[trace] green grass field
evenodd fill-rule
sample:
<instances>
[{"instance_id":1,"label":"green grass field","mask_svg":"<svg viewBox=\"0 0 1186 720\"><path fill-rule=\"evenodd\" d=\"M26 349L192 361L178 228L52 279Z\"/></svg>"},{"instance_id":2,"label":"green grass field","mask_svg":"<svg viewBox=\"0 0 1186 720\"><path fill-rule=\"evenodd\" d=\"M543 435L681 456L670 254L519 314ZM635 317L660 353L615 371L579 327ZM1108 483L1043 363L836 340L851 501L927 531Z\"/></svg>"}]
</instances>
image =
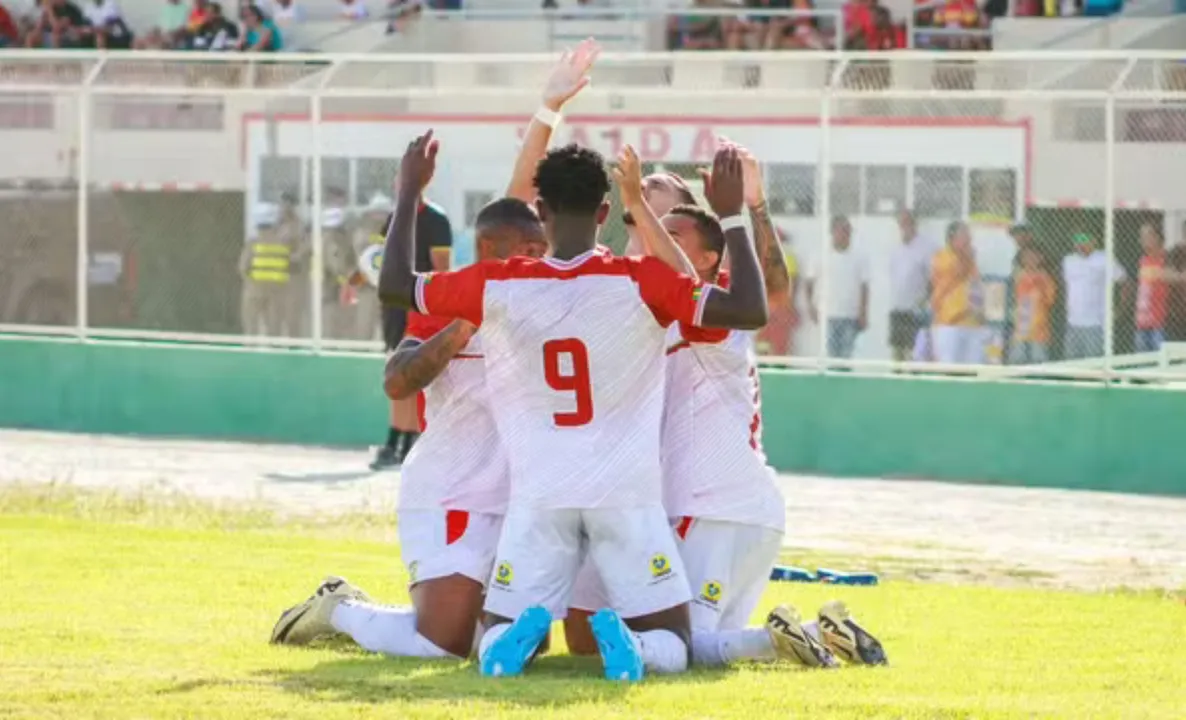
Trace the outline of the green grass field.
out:
<instances>
[{"instance_id":1,"label":"green grass field","mask_svg":"<svg viewBox=\"0 0 1186 720\"><path fill-rule=\"evenodd\" d=\"M0 488L0 564L6 583L0 618L0 717L237 718L273 717L358 718L750 718L1178 718L1186 716L1186 606L1180 593L1086 593L948 586L891 580L876 588L835 588L779 584L768 589L763 605L789 601L809 613L832 596L841 596L887 645L892 667L816 672L785 666L748 665L724 671L698 671L676 678L652 677L632 688L600 680L597 662L566 657L557 633L554 655L543 659L522 679L486 680L471 663L398 661L349 651L273 648L265 640L278 611L304 597L327 572L341 573L385 601L407 600L389 519L362 517L286 520L261 511L220 509L179 498L125 498L50 487Z\"/></svg>"}]
</instances>

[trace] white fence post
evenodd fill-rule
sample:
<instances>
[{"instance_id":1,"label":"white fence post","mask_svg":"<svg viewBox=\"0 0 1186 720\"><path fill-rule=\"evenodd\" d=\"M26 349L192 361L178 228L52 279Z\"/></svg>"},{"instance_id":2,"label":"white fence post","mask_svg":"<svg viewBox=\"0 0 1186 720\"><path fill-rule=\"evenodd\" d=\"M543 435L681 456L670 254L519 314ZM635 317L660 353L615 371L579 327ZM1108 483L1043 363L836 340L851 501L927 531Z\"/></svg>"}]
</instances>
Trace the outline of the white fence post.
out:
<instances>
[{"instance_id":1,"label":"white fence post","mask_svg":"<svg viewBox=\"0 0 1186 720\"><path fill-rule=\"evenodd\" d=\"M322 107L322 98L319 92L312 93L310 111L312 196L313 200L311 213L313 249L311 268L311 308L313 349L315 354L321 354L324 336L323 300L324 286L324 251L322 223L323 204L322 199L322 136L321 129Z\"/></svg>"},{"instance_id":2,"label":"white fence post","mask_svg":"<svg viewBox=\"0 0 1186 720\"><path fill-rule=\"evenodd\" d=\"M77 184L77 230L75 307L76 317L76 332L80 341L87 337L89 289L89 208L91 105L92 99L88 85L84 84L78 93Z\"/></svg>"},{"instance_id":3,"label":"white fence post","mask_svg":"<svg viewBox=\"0 0 1186 720\"><path fill-rule=\"evenodd\" d=\"M1105 274L1104 359L1105 380L1110 381L1113 377L1114 344L1115 292L1115 280L1113 270L1117 262L1115 254L1115 172L1116 168L1115 145L1115 97L1110 93L1105 101L1105 126L1104 251L1106 255Z\"/></svg>"}]
</instances>

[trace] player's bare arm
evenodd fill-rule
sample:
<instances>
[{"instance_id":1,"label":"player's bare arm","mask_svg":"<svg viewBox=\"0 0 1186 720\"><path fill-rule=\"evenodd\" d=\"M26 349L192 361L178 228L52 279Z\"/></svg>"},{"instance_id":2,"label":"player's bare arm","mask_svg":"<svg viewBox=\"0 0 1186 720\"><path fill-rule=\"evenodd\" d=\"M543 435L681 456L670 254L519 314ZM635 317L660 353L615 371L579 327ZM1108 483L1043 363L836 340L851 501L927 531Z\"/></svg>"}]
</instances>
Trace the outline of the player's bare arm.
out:
<instances>
[{"instance_id":1,"label":"player's bare arm","mask_svg":"<svg viewBox=\"0 0 1186 720\"><path fill-rule=\"evenodd\" d=\"M721 220L724 231L726 252L730 258L731 283L728 291L715 286L706 298L701 322L702 326L736 329L758 329L764 326L769 318L764 279L754 244L740 219L744 203L744 169L739 147L730 143L722 143L716 153L711 173L704 173L705 193L711 208Z\"/></svg>"},{"instance_id":2,"label":"player's bare arm","mask_svg":"<svg viewBox=\"0 0 1186 720\"><path fill-rule=\"evenodd\" d=\"M433 137L434 133L430 130L410 143L402 159L399 174L400 179L394 218L388 230L385 242L384 257L379 277L378 292L381 302L387 305L409 308L413 306L417 276L414 270L415 240L415 226L421 195L433 176L436 157L439 146Z\"/></svg>"},{"instance_id":3,"label":"player's bare arm","mask_svg":"<svg viewBox=\"0 0 1186 720\"><path fill-rule=\"evenodd\" d=\"M463 320L456 320L424 342L414 338L405 338L386 361L384 389L390 399L399 400L411 397L431 383L445 368L451 359L464 349L476 330L473 325Z\"/></svg>"},{"instance_id":4,"label":"player's bare arm","mask_svg":"<svg viewBox=\"0 0 1186 720\"><path fill-rule=\"evenodd\" d=\"M642 244L644 253L655 257L673 269L693 277L697 277L697 270L665 228L645 199L640 161L633 147L627 144L622 150L612 174L618 186L622 204L634 220L636 233Z\"/></svg>"},{"instance_id":5,"label":"player's bare arm","mask_svg":"<svg viewBox=\"0 0 1186 720\"><path fill-rule=\"evenodd\" d=\"M542 99L542 110L554 114L559 114L566 103L590 83L589 72L601 51L600 45L593 38L588 38L570 50L566 50L554 66L544 87ZM511 180L505 195L530 203L534 202L536 194L533 182L537 165L545 155L553 133L554 125L540 118L540 113L531 120L515 163Z\"/></svg>"},{"instance_id":6,"label":"player's bare arm","mask_svg":"<svg viewBox=\"0 0 1186 720\"><path fill-rule=\"evenodd\" d=\"M755 238L756 251L763 274L768 302L776 305L786 299L790 285L790 279L784 253L779 242L777 232L770 215L766 199L761 166L757 158L749 151L742 148L740 152L743 165L743 174L745 186L745 202L750 216Z\"/></svg>"}]
</instances>

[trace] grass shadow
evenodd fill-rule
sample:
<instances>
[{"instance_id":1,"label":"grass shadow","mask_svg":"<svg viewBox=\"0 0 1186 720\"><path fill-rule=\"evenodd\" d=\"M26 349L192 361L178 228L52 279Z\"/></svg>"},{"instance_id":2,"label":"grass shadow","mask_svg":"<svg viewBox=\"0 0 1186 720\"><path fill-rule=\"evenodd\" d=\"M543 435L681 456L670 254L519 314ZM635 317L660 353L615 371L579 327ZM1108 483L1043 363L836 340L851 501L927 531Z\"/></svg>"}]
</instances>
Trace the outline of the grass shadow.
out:
<instances>
[{"instance_id":1,"label":"grass shadow","mask_svg":"<svg viewBox=\"0 0 1186 720\"><path fill-rule=\"evenodd\" d=\"M256 673L256 677L269 680L288 692L323 701L379 703L401 700L459 702L487 701L519 707L553 707L593 703L621 703L630 685L604 680L599 659L562 655L541 657L521 677L492 679L480 677L475 663L443 660L398 659L375 655L355 655L320 663L311 668L299 670L267 670ZM699 683L708 678L728 676L728 670L697 670L677 676L647 676L646 684Z\"/></svg>"}]
</instances>

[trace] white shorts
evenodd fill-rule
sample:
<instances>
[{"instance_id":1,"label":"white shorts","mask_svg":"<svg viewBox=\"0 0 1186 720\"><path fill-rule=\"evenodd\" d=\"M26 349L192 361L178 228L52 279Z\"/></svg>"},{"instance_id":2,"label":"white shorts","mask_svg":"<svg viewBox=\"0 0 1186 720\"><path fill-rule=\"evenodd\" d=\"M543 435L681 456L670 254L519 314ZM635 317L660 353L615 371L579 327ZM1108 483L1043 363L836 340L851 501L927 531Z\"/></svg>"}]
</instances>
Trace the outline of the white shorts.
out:
<instances>
[{"instance_id":1,"label":"white shorts","mask_svg":"<svg viewBox=\"0 0 1186 720\"><path fill-rule=\"evenodd\" d=\"M626 618L643 616L689 602L691 596L674 537L663 509L657 505L635 508L573 509L544 510L512 507L504 523L493 577L488 588L485 609L494 614L513 619L531 605L543 605L556 620L566 616L576 575L586 558L606 580L605 593L610 605Z\"/></svg>"},{"instance_id":2,"label":"white shorts","mask_svg":"<svg viewBox=\"0 0 1186 720\"><path fill-rule=\"evenodd\" d=\"M485 585L489 580L503 519L501 515L455 510L409 509L397 511L398 531L402 559L408 571L410 587L421 582L460 573Z\"/></svg>"},{"instance_id":3,"label":"white shorts","mask_svg":"<svg viewBox=\"0 0 1186 720\"><path fill-rule=\"evenodd\" d=\"M672 522L692 593L691 624L693 630L702 632L726 629L738 629L747 626L765 588L782 544L783 533L766 527L705 519L675 518ZM587 563L581 570L575 583L571 607L592 612L610 603L599 573Z\"/></svg>"}]
</instances>

